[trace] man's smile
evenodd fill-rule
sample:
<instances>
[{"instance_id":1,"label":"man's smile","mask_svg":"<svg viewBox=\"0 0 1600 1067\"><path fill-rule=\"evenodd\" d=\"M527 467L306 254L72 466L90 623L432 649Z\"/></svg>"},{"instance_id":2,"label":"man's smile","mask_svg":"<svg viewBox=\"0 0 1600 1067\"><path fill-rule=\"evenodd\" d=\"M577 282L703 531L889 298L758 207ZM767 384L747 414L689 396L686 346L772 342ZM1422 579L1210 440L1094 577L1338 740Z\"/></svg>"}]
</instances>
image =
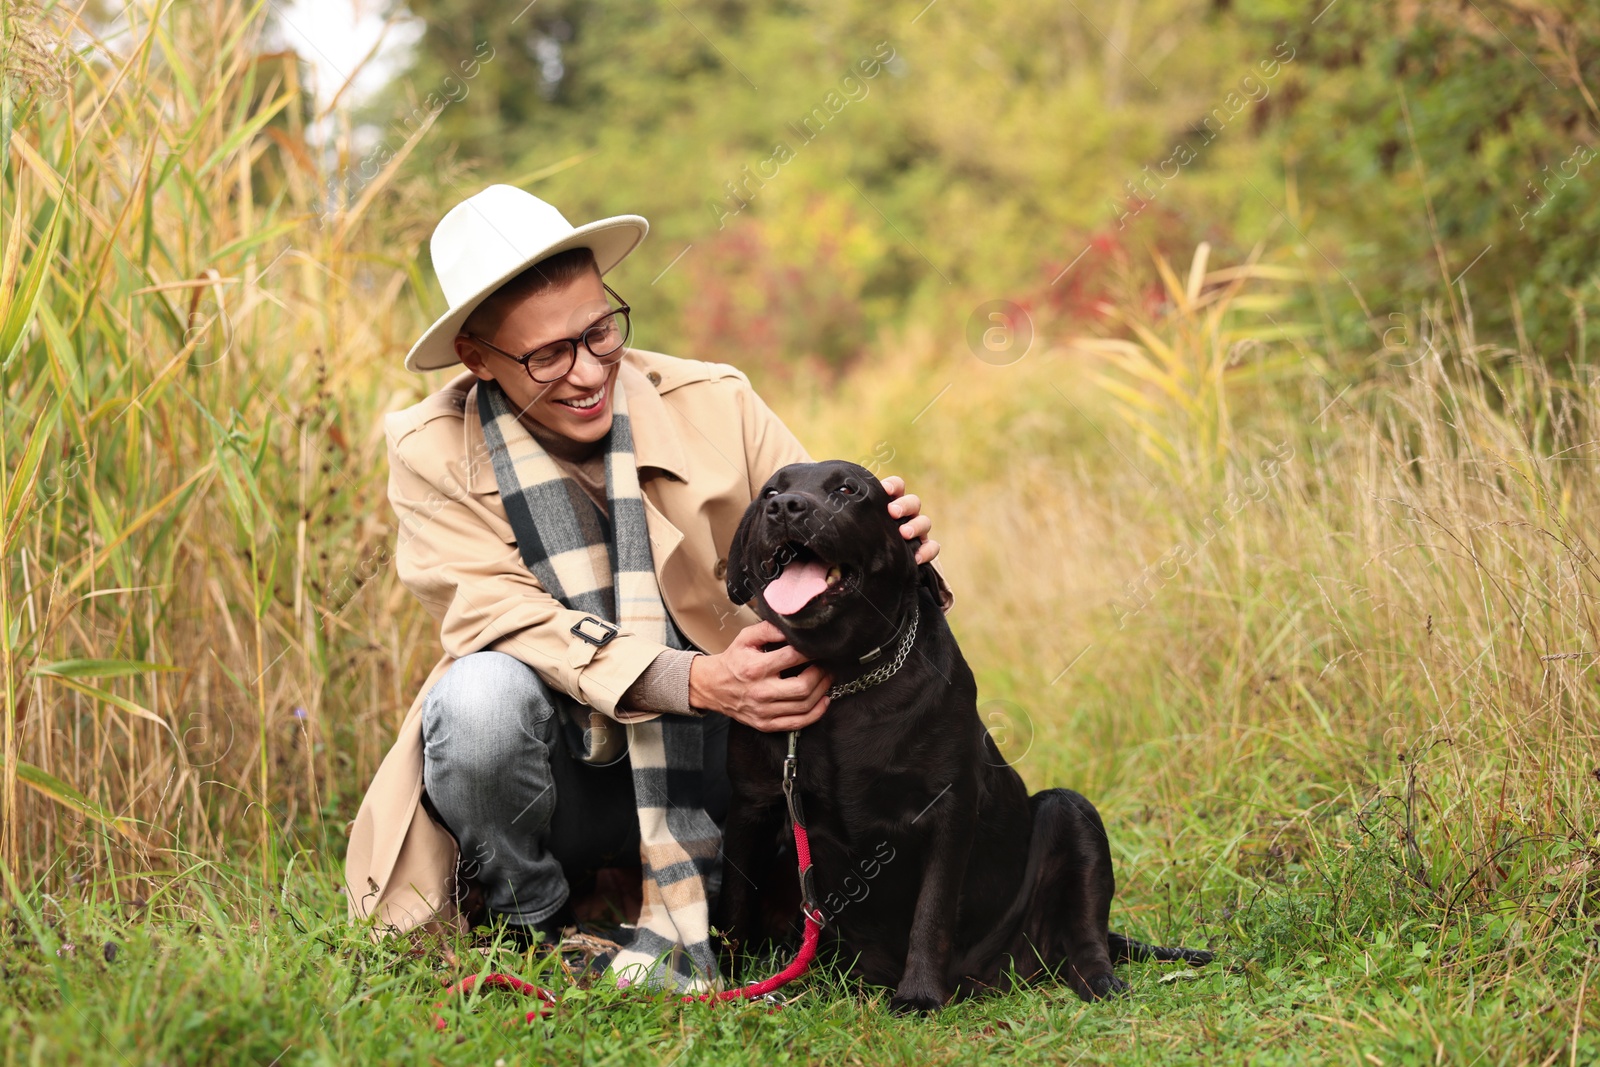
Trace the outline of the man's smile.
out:
<instances>
[{"instance_id":1,"label":"man's smile","mask_svg":"<svg viewBox=\"0 0 1600 1067\"><path fill-rule=\"evenodd\" d=\"M551 402L562 405L581 418L594 418L605 411L605 403L608 398L609 382L589 392L573 397L555 399Z\"/></svg>"}]
</instances>

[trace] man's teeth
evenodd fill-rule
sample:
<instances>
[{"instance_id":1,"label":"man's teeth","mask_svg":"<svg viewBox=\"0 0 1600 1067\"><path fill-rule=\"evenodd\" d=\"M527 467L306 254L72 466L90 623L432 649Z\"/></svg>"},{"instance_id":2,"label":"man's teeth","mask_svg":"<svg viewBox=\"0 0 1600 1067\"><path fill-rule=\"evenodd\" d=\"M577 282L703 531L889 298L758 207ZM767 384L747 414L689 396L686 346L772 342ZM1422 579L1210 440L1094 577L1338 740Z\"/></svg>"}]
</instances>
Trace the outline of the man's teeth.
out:
<instances>
[{"instance_id":1,"label":"man's teeth","mask_svg":"<svg viewBox=\"0 0 1600 1067\"><path fill-rule=\"evenodd\" d=\"M833 566L828 569L826 580L829 585L835 584L841 578L841 569L837 566Z\"/></svg>"},{"instance_id":2,"label":"man's teeth","mask_svg":"<svg viewBox=\"0 0 1600 1067\"><path fill-rule=\"evenodd\" d=\"M602 389L582 400L561 400L557 402L581 410L592 408L604 400L606 390Z\"/></svg>"}]
</instances>

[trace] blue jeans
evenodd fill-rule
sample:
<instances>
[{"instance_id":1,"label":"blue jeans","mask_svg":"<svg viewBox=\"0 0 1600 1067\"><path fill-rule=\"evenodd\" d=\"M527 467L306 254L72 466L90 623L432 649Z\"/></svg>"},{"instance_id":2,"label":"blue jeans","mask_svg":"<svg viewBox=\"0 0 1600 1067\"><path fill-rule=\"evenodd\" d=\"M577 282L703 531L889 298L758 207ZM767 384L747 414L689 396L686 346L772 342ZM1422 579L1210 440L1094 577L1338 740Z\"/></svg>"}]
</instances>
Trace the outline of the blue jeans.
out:
<instances>
[{"instance_id":1,"label":"blue jeans","mask_svg":"<svg viewBox=\"0 0 1600 1067\"><path fill-rule=\"evenodd\" d=\"M533 925L560 913L574 886L585 887L600 868L639 865L639 830L630 763L626 756L608 767L590 766L576 757L583 743L577 724L557 708L549 689L533 669L504 652L483 651L460 658L430 691L423 706L424 786L429 806L456 839L460 850L459 877L479 885L489 912L517 925ZM712 713L706 717L703 762L706 812L720 827L726 818L729 792L726 768L727 719Z\"/></svg>"}]
</instances>

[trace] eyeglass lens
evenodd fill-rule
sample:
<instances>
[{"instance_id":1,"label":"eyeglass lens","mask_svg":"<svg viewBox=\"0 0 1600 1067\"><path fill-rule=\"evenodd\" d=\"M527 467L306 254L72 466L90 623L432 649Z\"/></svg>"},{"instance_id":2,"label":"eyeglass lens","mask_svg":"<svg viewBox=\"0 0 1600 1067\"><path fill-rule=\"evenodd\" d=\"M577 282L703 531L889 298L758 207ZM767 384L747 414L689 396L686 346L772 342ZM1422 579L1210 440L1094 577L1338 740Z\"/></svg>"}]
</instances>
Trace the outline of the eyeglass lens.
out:
<instances>
[{"instance_id":1,"label":"eyeglass lens","mask_svg":"<svg viewBox=\"0 0 1600 1067\"><path fill-rule=\"evenodd\" d=\"M585 346L596 359L604 365L613 361L606 358L618 355L626 341L631 326L626 309L617 309L591 325L584 333L582 339ZM577 360L576 345L569 339L552 346L527 361L525 365L534 382L545 384L558 380L568 374Z\"/></svg>"}]
</instances>

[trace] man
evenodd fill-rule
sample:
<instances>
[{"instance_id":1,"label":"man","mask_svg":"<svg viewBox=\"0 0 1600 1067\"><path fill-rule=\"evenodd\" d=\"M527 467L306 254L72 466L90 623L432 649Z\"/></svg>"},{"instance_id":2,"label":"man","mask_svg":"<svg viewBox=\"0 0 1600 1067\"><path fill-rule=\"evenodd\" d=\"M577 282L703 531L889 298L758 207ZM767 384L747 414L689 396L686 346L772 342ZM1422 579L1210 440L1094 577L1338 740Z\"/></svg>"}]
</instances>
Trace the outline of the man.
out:
<instances>
[{"instance_id":1,"label":"man","mask_svg":"<svg viewBox=\"0 0 1600 1067\"><path fill-rule=\"evenodd\" d=\"M416 372L463 364L466 371L418 405L387 416L391 501L399 521L396 556L399 577L438 621L444 653L414 702L356 817L346 861L350 914L398 931L433 920L464 926L470 889L478 891L486 915L527 936L552 936L571 918L570 897L604 868L642 865L644 900L634 962L681 949L703 970L706 899L715 893L717 829L726 813L726 717L763 730L798 730L827 711L829 678L799 657L747 607L728 604L724 584L727 546L753 494L775 469L809 457L736 369L629 348L629 308L602 279L649 230L641 216L620 216L573 228L555 208L520 190L497 184L447 213L430 240L433 263L451 307L412 348L405 365ZM917 499L890 477L891 508L924 562L938 554Z\"/></svg>"}]
</instances>

